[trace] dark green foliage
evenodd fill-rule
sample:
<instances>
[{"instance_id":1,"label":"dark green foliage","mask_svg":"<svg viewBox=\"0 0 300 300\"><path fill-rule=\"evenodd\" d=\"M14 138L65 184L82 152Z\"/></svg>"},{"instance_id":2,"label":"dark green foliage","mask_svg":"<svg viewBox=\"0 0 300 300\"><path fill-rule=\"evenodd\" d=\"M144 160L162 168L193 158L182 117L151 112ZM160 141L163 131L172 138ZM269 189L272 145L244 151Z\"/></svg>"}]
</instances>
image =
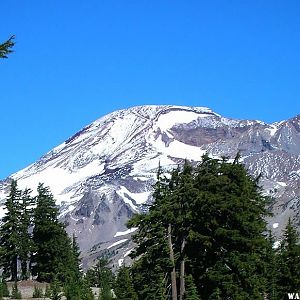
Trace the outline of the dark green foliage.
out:
<instances>
[{"instance_id":1,"label":"dark green foliage","mask_svg":"<svg viewBox=\"0 0 300 300\"><path fill-rule=\"evenodd\" d=\"M22 299L22 297L21 293L18 289L17 282L14 282L14 284L12 288L11 297L13 299Z\"/></svg>"},{"instance_id":2,"label":"dark green foliage","mask_svg":"<svg viewBox=\"0 0 300 300\"><path fill-rule=\"evenodd\" d=\"M81 291L79 282L77 280L71 279L72 280L68 280L65 284L63 292L64 292L64 296L65 296L67 300L80 300Z\"/></svg>"},{"instance_id":3,"label":"dark green foliage","mask_svg":"<svg viewBox=\"0 0 300 300\"><path fill-rule=\"evenodd\" d=\"M1 284L0 282L1 286L2 296L5 297L9 297L10 295L9 290L7 286L7 284L5 280L2 280Z\"/></svg>"},{"instance_id":4,"label":"dark green foliage","mask_svg":"<svg viewBox=\"0 0 300 300\"><path fill-rule=\"evenodd\" d=\"M131 256L137 259L132 268L134 283L139 299L155 299L155 294L161 285L162 280L166 274L170 274L171 265L169 257L170 249L167 243L167 232L168 224L173 225L171 235L175 257L178 281L183 278L184 274L179 274L180 266L186 265L186 270L196 279L195 283L199 296L203 299L262 299L267 291L267 283L265 273L267 268L265 260L266 250L270 244L263 235L266 229L264 218L267 213L265 207L265 199L261 194L257 182L250 177L244 168L238 161L238 157L230 164L226 159L220 160L214 159L204 156L202 162L195 169L186 162L182 169L173 170L168 178L162 176L160 169L158 175L158 181L155 187L153 204L150 206L148 214L136 216L128 223L129 227L139 227L138 231L134 237L137 247Z\"/></svg>"},{"instance_id":5,"label":"dark green foliage","mask_svg":"<svg viewBox=\"0 0 300 300\"><path fill-rule=\"evenodd\" d=\"M15 37L13 36L11 36L7 41L1 44L0 45L0 58L7 58L7 55L11 53L12 52L13 52L12 48L14 45L15 44L13 40L14 40Z\"/></svg>"},{"instance_id":6,"label":"dark green foliage","mask_svg":"<svg viewBox=\"0 0 300 300\"><path fill-rule=\"evenodd\" d=\"M108 260L105 258L100 258L95 266L87 271L86 276L85 278L89 285L91 286L95 286L101 288L103 287L103 284L109 284L112 288L114 281L114 276L113 272L109 269L108 264Z\"/></svg>"},{"instance_id":7,"label":"dark green foliage","mask_svg":"<svg viewBox=\"0 0 300 300\"><path fill-rule=\"evenodd\" d=\"M38 194L36 199L37 205L34 215L34 220L33 239L36 249L36 254L32 257L33 269L33 273L38 275L38 280L41 281L51 282L55 275L61 282L65 282L70 277L77 277L78 266L76 264L76 260L74 257L71 242L65 231L64 227L58 220L58 209L55 204L53 197L48 188L46 188L40 183L37 190Z\"/></svg>"},{"instance_id":8,"label":"dark green foliage","mask_svg":"<svg viewBox=\"0 0 300 300\"><path fill-rule=\"evenodd\" d=\"M34 286L34 289L32 298L42 298L43 296L43 290L40 288L36 286Z\"/></svg>"},{"instance_id":9,"label":"dark green foliage","mask_svg":"<svg viewBox=\"0 0 300 300\"><path fill-rule=\"evenodd\" d=\"M136 215L128 222L128 227L138 227L139 229L133 237L133 241L138 245L130 256L137 259L132 267L132 272L134 288L138 295L138 299L148 300L153 299L162 299L167 294L166 290L167 282L170 283L168 275L173 267L169 258L169 253L167 241L167 223L164 217L170 213L166 203L166 199L169 192L168 187L167 179L161 175L161 169L159 168L158 177L157 175L158 180L155 186L154 197L155 201L149 208L149 213L146 214Z\"/></svg>"},{"instance_id":10,"label":"dark green foliage","mask_svg":"<svg viewBox=\"0 0 300 300\"><path fill-rule=\"evenodd\" d=\"M264 256L265 256L264 261L265 259L266 267L266 275L267 289L266 291L269 298L267 299L271 300L275 300L280 299L278 293L277 276L278 278L278 267L277 263L278 261L278 257L274 248L273 247L274 243L274 239L270 231L269 234L267 238L268 242Z\"/></svg>"},{"instance_id":11,"label":"dark green foliage","mask_svg":"<svg viewBox=\"0 0 300 300\"><path fill-rule=\"evenodd\" d=\"M65 296L67 300L94 300L93 292L92 291L85 279L79 279L73 278L68 280L65 284L64 289L64 296Z\"/></svg>"},{"instance_id":12,"label":"dark green foliage","mask_svg":"<svg viewBox=\"0 0 300 300\"><path fill-rule=\"evenodd\" d=\"M187 277L186 275L186 290L184 296L184 300L200 300L196 286L193 279L192 275L188 275Z\"/></svg>"},{"instance_id":13,"label":"dark green foliage","mask_svg":"<svg viewBox=\"0 0 300 300\"><path fill-rule=\"evenodd\" d=\"M88 286L88 282L84 279L82 279L81 282L81 300L94 300L94 297L93 292L89 285Z\"/></svg>"},{"instance_id":14,"label":"dark green foliage","mask_svg":"<svg viewBox=\"0 0 300 300\"><path fill-rule=\"evenodd\" d=\"M115 284L115 288L114 291L116 296L118 300L137 300L138 298L133 286L132 278L130 273L130 269L124 266L119 269L116 280Z\"/></svg>"},{"instance_id":15,"label":"dark green foliage","mask_svg":"<svg viewBox=\"0 0 300 300\"><path fill-rule=\"evenodd\" d=\"M21 200L20 207L21 209L19 219L20 217L19 234L19 258L21 266L21 279L24 280L28 279L28 275L29 271L27 268L31 255L35 248L32 239L29 228L33 226L33 208L32 208L35 203L33 198L30 196L31 190L27 189L21 193Z\"/></svg>"},{"instance_id":16,"label":"dark green foliage","mask_svg":"<svg viewBox=\"0 0 300 300\"><path fill-rule=\"evenodd\" d=\"M285 229L283 239L280 247L278 250L278 271L277 282L279 293L280 299L287 297L287 293L299 292L300 288L300 249L299 238L295 229L293 226L291 219L289 219L288 223Z\"/></svg>"},{"instance_id":17,"label":"dark green foliage","mask_svg":"<svg viewBox=\"0 0 300 300\"><path fill-rule=\"evenodd\" d=\"M50 298L51 294L51 290L50 285L47 284L45 290L44 295L46 298Z\"/></svg>"},{"instance_id":18,"label":"dark green foliage","mask_svg":"<svg viewBox=\"0 0 300 300\"><path fill-rule=\"evenodd\" d=\"M73 275L76 279L80 279L81 277L80 262L81 264L80 254L81 254L77 241L75 234L73 232L72 239L72 245L71 243L72 249L72 255L71 259L72 259L71 269L72 267L71 271Z\"/></svg>"},{"instance_id":19,"label":"dark green foliage","mask_svg":"<svg viewBox=\"0 0 300 300\"><path fill-rule=\"evenodd\" d=\"M102 287L101 287L99 296L99 300L112 300L112 292L111 287L108 281L106 280L108 279L104 279L102 283Z\"/></svg>"},{"instance_id":20,"label":"dark green foliage","mask_svg":"<svg viewBox=\"0 0 300 300\"><path fill-rule=\"evenodd\" d=\"M6 210L7 210L5 215L2 219L2 224L0 230L0 266L3 267L3 278L11 276L11 280L17 281L17 271L18 257L20 250L20 232L21 198L21 191L17 187L17 183L14 179L11 184L10 191L5 203Z\"/></svg>"},{"instance_id":21,"label":"dark green foliage","mask_svg":"<svg viewBox=\"0 0 300 300\"><path fill-rule=\"evenodd\" d=\"M50 291L51 291L50 295L50 299L53 300L60 300L61 298L61 291L60 284L56 277L54 277L54 278L50 285Z\"/></svg>"},{"instance_id":22,"label":"dark green foliage","mask_svg":"<svg viewBox=\"0 0 300 300\"><path fill-rule=\"evenodd\" d=\"M1 265L4 270L4 277L7 277L11 275L11 280L18 280L18 261L20 262L21 268L21 279L28 279L28 273L27 267L30 255L34 247L29 233L29 229L32 224L32 211L33 200L30 195L30 190L21 191L17 187L17 183L14 179L11 184L9 197L6 200L5 205L7 210L6 214L2 220L1 230L0 228L1 236L0 240L1 248Z\"/></svg>"}]
</instances>

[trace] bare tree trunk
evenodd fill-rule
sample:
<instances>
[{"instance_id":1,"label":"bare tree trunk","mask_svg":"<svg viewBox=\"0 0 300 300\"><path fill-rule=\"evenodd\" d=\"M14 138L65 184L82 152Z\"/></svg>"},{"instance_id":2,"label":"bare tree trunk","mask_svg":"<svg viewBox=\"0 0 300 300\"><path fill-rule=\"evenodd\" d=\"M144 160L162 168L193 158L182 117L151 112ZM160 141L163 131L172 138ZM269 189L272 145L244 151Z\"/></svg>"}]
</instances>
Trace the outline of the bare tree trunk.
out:
<instances>
[{"instance_id":1,"label":"bare tree trunk","mask_svg":"<svg viewBox=\"0 0 300 300\"><path fill-rule=\"evenodd\" d=\"M171 262L173 266L173 268L171 273L171 277L172 295L172 300L177 300L177 292L176 277L176 273L174 255L172 243L171 232L171 224L169 224L168 227L168 242L170 258Z\"/></svg>"},{"instance_id":2,"label":"bare tree trunk","mask_svg":"<svg viewBox=\"0 0 300 300\"><path fill-rule=\"evenodd\" d=\"M185 260L184 253L186 241L185 238L183 238L181 246L181 254L180 271L180 294L179 299L182 300L183 300L184 295L185 291Z\"/></svg>"}]
</instances>

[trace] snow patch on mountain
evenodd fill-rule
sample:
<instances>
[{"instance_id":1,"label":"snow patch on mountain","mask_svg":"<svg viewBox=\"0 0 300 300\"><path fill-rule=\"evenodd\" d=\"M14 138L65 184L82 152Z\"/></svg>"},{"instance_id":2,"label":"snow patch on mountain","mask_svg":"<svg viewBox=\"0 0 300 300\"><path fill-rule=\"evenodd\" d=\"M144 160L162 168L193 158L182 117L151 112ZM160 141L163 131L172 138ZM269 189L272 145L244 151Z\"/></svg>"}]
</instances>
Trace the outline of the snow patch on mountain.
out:
<instances>
[{"instance_id":1,"label":"snow patch on mountain","mask_svg":"<svg viewBox=\"0 0 300 300\"><path fill-rule=\"evenodd\" d=\"M108 247L106 248L108 249L112 248L121 244L125 243L125 242L129 240L127 239L123 239L121 240L120 240L116 242L115 242Z\"/></svg>"},{"instance_id":2,"label":"snow patch on mountain","mask_svg":"<svg viewBox=\"0 0 300 300\"><path fill-rule=\"evenodd\" d=\"M134 228L136 227L132 228L131 228L125 231L118 232L113 236L116 237L127 235L136 231L138 228Z\"/></svg>"}]
</instances>

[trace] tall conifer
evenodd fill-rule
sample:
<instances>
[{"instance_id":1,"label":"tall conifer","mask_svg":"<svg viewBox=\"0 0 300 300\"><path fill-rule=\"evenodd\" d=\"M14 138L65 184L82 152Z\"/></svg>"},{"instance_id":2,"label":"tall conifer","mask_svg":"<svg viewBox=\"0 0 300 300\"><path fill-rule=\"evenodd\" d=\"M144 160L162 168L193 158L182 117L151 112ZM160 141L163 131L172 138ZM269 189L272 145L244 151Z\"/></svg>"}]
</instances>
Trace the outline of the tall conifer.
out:
<instances>
[{"instance_id":1,"label":"tall conifer","mask_svg":"<svg viewBox=\"0 0 300 300\"><path fill-rule=\"evenodd\" d=\"M17 181L12 180L10 188L10 192L6 200L5 205L6 211L5 215L2 220L2 224L0 230L0 246L1 256L0 264L3 269L3 274L5 278L11 276L11 280L18 281L18 262L19 250L20 242L19 244L20 232L20 214L21 208L20 204L21 198L21 192L17 186Z\"/></svg>"},{"instance_id":2,"label":"tall conifer","mask_svg":"<svg viewBox=\"0 0 300 300\"><path fill-rule=\"evenodd\" d=\"M48 188L45 187L40 183L37 189L38 194L36 198L37 206L35 210L34 217L33 240L36 248L36 252L32 258L33 272L36 274L39 281L45 281L49 282L53 280L55 275L60 281L65 282L69 276L74 276L74 259L71 242L65 231L64 227L58 220L58 208L57 208L53 197Z\"/></svg>"},{"instance_id":3,"label":"tall conifer","mask_svg":"<svg viewBox=\"0 0 300 300\"><path fill-rule=\"evenodd\" d=\"M285 299L288 293L300 293L300 250L299 237L292 223L290 218L285 229L283 239L280 247L278 250L278 261L277 282L279 293L280 299Z\"/></svg>"}]
</instances>

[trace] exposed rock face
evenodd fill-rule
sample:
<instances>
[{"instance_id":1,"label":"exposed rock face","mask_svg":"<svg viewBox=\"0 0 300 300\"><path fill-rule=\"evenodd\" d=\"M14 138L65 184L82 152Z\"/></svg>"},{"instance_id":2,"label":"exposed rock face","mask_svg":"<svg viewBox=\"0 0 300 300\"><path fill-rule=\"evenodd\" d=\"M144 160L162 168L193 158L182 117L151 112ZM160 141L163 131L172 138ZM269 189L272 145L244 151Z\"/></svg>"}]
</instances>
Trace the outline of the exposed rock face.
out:
<instances>
[{"instance_id":1,"label":"exposed rock face","mask_svg":"<svg viewBox=\"0 0 300 300\"><path fill-rule=\"evenodd\" d=\"M92 123L52 150L35 163L11 176L16 179L21 188L29 187L35 189L39 181L49 185L61 210L61 219L66 223L68 232L76 234L84 257L84 267L88 266L98 256L104 253L114 258L115 265L123 263L133 246L130 240L130 234L125 225L127 221L134 213L145 210L144 204L151 201L151 192L159 162L166 169L174 167L186 158L194 162L198 162L205 151L216 157L226 156L233 157L240 151L242 161L254 176L262 175L261 183L266 194L272 196L274 200L271 206L274 216L268 219L269 223L275 234L279 235L289 216L295 219L300 228L300 114L292 119L278 123L268 124L258 121L238 120L225 118L206 108L167 106L142 106L114 112ZM2 202L7 194L10 178L0 182L0 198Z\"/></svg>"}]
</instances>

